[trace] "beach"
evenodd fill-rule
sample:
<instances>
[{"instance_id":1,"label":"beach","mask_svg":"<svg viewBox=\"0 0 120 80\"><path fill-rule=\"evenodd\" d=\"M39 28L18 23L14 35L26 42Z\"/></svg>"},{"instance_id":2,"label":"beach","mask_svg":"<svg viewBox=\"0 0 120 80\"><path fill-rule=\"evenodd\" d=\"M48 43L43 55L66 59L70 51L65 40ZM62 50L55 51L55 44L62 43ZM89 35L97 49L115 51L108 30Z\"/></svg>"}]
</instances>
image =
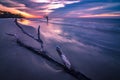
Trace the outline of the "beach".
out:
<instances>
[{"instance_id":1,"label":"beach","mask_svg":"<svg viewBox=\"0 0 120 80\"><path fill-rule=\"evenodd\" d=\"M41 21L38 19L28 19L28 23L20 23L27 32L36 37L37 37L37 29L40 24L41 32L41 37L44 42L44 46L46 51L50 53L47 55L49 55L53 58L61 63L62 63L56 51L56 46L60 46L63 51L70 61L74 67L74 68L93 80L119 80L120 78L119 73L120 75L120 49L119 51L120 45L120 36L119 38L120 32L120 26L118 22L117 23L113 22L113 23L108 21L108 22L93 21L85 20L84 21L76 20L75 23L71 23L73 22L65 19L56 19L50 20L49 24L46 24L46 21ZM6 33L10 33L15 34L26 44L33 47L38 48L40 48L40 44L35 41L22 33L20 29L15 25L14 20L15 19L0 19L0 79L3 80L76 80L76 79L65 72L60 68L51 63L43 58L39 56L34 54L30 51L24 48L19 46L15 41L15 38L7 35Z\"/></svg>"}]
</instances>

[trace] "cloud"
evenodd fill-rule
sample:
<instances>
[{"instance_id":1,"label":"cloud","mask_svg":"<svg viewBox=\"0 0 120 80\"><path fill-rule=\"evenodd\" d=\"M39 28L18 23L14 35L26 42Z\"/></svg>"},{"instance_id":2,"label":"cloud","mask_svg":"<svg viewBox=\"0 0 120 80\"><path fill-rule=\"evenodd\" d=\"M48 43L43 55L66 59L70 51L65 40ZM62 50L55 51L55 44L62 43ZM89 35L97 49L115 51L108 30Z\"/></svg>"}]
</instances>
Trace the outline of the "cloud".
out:
<instances>
[{"instance_id":1,"label":"cloud","mask_svg":"<svg viewBox=\"0 0 120 80\"><path fill-rule=\"evenodd\" d=\"M113 15L111 12L116 12L120 11L120 3L116 3L115 1L114 3L108 2L103 3L105 2L89 2L91 3L85 2L80 2L78 3L69 5L64 8L61 8L50 14L51 16L55 16L56 15L60 17L64 16L65 17L78 17L76 18L81 17L113 17L120 16L117 12L117 14L114 13Z\"/></svg>"},{"instance_id":2,"label":"cloud","mask_svg":"<svg viewBox=\"0 0 120 80\"><path fill-rule=\"evenodd\" d=\"M0 10L12 12L11 13L19 14L19 13L23 15L28 18L38 17L42 17L41 16L37 16L33 13L29 12L34 10L34 8L31 8L25 5L27 4L20 2L18 1L20 0L15 1L11 0L1 0L0 3Z\"/></svg>"},{"instance_id":3,"label":"cloud","mask_svg":"<svg viewBox=\"0 0 120 80\"><path fill-rule=\"evenodd\" d=\"M15 1L11 0L1 0L0 3L0 4L10 8L15 8L16 10L20 10L21 11L30 13L36 15L42 15L42 16L50 14L50 13L55 11L56 9L64 7L68 4L71 4L76 3L81 1L79 0L13 0Z\"/></svg>"},{"instance_id":4,"label":"cloud","mask_svg":"<svg viewBox=\"0 0 120 80\"><path fill-rule=\"evenodd\" d=\"M102 5L101 6L97 6L93 7L87 9L87 11L91 11L103 9L113 7L115 6L119 6L120 4L120 3L102 3Z\"/></svg>"},{"instance_id":5,"label":"cloud","mask_svg":"<svg viewBox=\"0 0 120 80\"><path fill-rule=\"evenodd\" d=\"M86 14L78 17L88 18L92 17L93 18L97 17L98 18L105 18L109 17L107 18L114 17L112 18L116 17L120 17L120 13L103 13L99 14Z\"/></svg>"},{"instance_id":6,"label":"cloud","mask_svg":"<svg viewBox=\"0 0 120 80\"><path fill-rule=\"evenodd\" d=\"M29 13L22 11L18 10L15 8L10 8L0 4L0 9L6 11L17 14L21 14L26 17L28 18L32 18L37 17Z\"/></svg>"},{"instance_id":7,"label":"cloud","mask_svg":"<svg viewBox=\"0 0 120 80\"><path fill-rule=\"evenodd\" d=\"M17 1L7 0L1 0L0 3L6 4L6 6L11 7L18 7L16 6L21 7L25 7L25 5L21 3L15 2Z\"/></svg>"},{"instance_id":8,"label":"cloud","mask_svg":"<svg viewBox=\"0 0 120 80\"><path fill-rule=\"evenodd\" d=\"M31 0L32 2L41 3L50 3L52 1L50 0Z\"/></svg>"},{"instance_id":9,"label":"cloud","mask_svg":"<svg viewBox=\"0 0 120 80\"><path fill-rule=\"evenodd\" d=\"M73 2L72 0L31 0L32 2L39 3L39 4L43 4L44 3L46 5L38 6L41 7L42 9L44 8L44 10L42 12L44 12L45 14L48 14L54 11L55 9L62 8L62 7L65 7L65 5L67 5L67 4L73 4L74 3L80 2L80 0L74 0ZM45 3L46 3L46 4ZM37 9L37 8L36 8ZM41 10L40 10L41 11Z\"/></svg>"},{"instance_id":10,"label":"cloud","mask_svg":"<svg viewBox=\"0 0 120 80\"><path fill-rule=\"evenodd\" d=\"M92 15L96 15L97 18L99 13L100 17L101 16L104 14L110 14L109 16L118 16L118 14L111 14L109 13L114 12L120 11L120 5L119 0L93 0L95 1L91 0L0 0L0 4L5 7L4 9L5 11L7 7L8 8L12 10L18 10L14 12L20 12L24 14L24 13L28 13L38 17L40 16L40 17L45 15L49 15L53 17L57 16L58 17L79 17L84 16L82 17L90 15L91 18L91 16L96 17ZM3 7L0 7L0 9L2 9L3 10ZM109 15L105 15L107 16Z\"/></svg>"}]
</instances>

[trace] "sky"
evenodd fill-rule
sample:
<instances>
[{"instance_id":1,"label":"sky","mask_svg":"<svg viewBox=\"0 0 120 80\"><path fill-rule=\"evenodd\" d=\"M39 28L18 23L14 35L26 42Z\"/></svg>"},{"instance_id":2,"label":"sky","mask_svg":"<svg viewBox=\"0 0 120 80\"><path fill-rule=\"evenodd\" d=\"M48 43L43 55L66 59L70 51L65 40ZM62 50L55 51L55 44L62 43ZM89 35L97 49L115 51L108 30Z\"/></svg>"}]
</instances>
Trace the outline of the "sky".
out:
<instances>
[{"instance_id":1,"label":"sky","mask_svg":"<svg viewBox=\"0 0 120 80\"><path fill-rule=\"evenodd\" d=\"M82 18L80 17L85 18L120 18L120 0L0 0L0 10L8 11L14 13L19 13L27 17L28 18L41 18L45 15L47 15L51 17L63 17L78 18Z\"/></svg>"}]
</instances>

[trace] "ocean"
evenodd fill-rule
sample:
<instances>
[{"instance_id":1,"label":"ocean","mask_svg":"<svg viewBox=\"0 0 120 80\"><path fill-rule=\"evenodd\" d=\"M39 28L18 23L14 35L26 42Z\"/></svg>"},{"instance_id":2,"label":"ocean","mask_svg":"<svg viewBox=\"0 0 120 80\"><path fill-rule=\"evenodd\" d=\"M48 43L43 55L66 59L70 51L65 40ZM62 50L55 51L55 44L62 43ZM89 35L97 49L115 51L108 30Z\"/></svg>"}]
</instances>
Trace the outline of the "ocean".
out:
<instances>
[{"instance_id":1,"label":"ocean","mask_svg":"<svg viewBox=\"0 0 120 80\"><path fill-rule=\"evenodd\" d=\"M71 63L76 69L84 74L93 80L120 80L120 19L97 19L91 18L93 19L77 18L52 18L48 21L50 22L47 24L45 19L29 19L29 24L26 24L33 27L37 30L39 24L41 27L41 36L44 43L45 50L55 59L59 61L60 61L60 59L56 51L56 46L60 46L63 53L67 56ZM23 23L24 25L24 20Z\"/></svg>"}]
</instances>

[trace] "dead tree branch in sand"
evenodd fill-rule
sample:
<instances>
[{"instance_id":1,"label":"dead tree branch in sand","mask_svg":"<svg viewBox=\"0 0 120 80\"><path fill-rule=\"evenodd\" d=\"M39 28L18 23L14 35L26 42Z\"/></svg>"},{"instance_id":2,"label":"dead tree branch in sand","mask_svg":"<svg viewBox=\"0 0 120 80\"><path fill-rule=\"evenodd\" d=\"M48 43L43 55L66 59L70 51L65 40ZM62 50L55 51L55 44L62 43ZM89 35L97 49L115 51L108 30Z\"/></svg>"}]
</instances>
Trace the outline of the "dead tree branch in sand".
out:
<instances>
[{"instance_id":1,"label":"dead tree branch in sand","mask_svg":"<svg viewBox=\"0 0 120 80\"><path fill-rule=\"evenodd\" d=\"M16 43L22 47L23 47L29 50L35 54L40 56L49 61L55 64L60 67L66 72L75 78L79 80L91 80L88 78L80 72L75 70L74 68L69 68L65 65L62 64L58 62L48 55L47 56L46 51L43 51L39 49L37 49L28 45L27 45L20 40L15 34L8 34L6 35L13 36L14 36L16 40ZM26 32L25 32L23 28L18 24L17 19L15 19L15 21L16 25L20 28L23 33L30 37L38 42L43 45L43 42L40 38L40 25L38 28L38 38L36 38L32 36Z\"/></svg>"},{"instance_id":2,"label":"dead tree branch in sand","mask_svg":"<svg viewBox=\"0 0 120 80\"><path fill-rule=\"evenodd\" d=\"M58 45L56 48L56 50L58 53L58 54L60 57L65 66L70 69L72 68L72 66L70 62L63 52L62 51Z\"/></svg>"},{"instance_id":3,"label":"dead tree branch in sand","mask_svg":"<svg viewBox=\"0 0 120 80\"><path fill-rule=\"evenodd\" d=\"M44 49L43 42L40 37L40 25L38 28L38 38L36 38L28 33L18 24L17 19L16 17L15 21L14 21L18 28L25 34L39 43L40 43L42 52Z\"/></svg>"},{"instance_id":4,"label":"dead tree branch in sand","mask_svg":"<svg viewBox=\"0 0 120 80\"><path fill-rule=\"evenodd\" d=\"M40 37L40 25L38 28L38 39L41 44L41 45L42 52L44 47L43 46L43 42L41 38Z\"/></svg>"}]
</instances>

